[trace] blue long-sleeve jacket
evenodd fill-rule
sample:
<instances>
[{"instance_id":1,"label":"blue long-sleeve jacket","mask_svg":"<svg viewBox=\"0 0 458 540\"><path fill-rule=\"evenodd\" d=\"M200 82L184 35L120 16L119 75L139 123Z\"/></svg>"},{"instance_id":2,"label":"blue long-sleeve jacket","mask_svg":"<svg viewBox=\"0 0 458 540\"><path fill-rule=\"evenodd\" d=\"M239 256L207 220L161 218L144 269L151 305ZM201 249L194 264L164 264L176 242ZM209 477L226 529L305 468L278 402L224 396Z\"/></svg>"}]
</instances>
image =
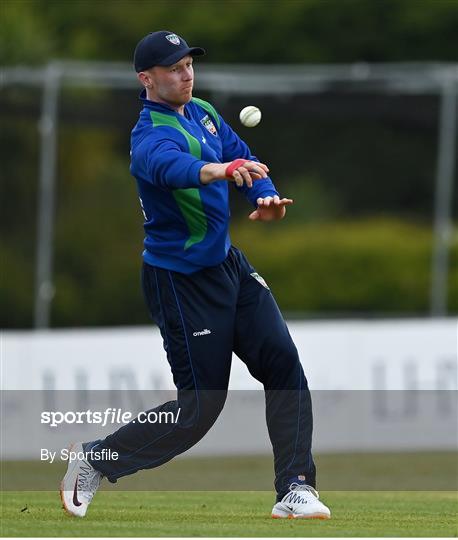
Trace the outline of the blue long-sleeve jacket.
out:
<instances>
[{"instance_id":1,"label":"blue long-sleeve jacket","mask_svg":"<svg viewBox=\"0 0 458 540\"><path fill-rule=\"evenodd\" d=\"M142 100L144 105L131 136L131 174L136 178L140 200L145 219L144 228L146 233L143 257L148 264L187 274L221 263L225 258L231 244L228 231L230 216L228 196L228 181L222 180L206 185L200 184L200 169L207 163L227 162L239 158L258 161L249 148L237 135L209 103L197 98L185 105L185 116L181 115L168 106L145 99L143 91ZM237 189L243 192L254 206L258 197L278 195L271 180L267 178L254 181L252 189L245 186Z\"/></svg>"}]
</instances>

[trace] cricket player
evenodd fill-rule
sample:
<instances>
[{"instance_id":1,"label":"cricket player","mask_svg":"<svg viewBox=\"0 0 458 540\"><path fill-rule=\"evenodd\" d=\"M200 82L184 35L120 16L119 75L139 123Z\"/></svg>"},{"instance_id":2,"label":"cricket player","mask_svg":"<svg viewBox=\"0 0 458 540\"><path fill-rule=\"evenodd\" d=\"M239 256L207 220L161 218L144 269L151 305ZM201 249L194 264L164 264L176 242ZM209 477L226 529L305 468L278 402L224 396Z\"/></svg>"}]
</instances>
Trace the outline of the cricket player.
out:
<instances>
[{"instance_id":1,"label":"cricket player","mask_svg":"<svg viewBox=\"0 0 458 540\"><path fill-rule=\"evenodd\" d=\"M189 47L184 39L169 31L157 31L144 36L135 49L134 64L138 80L144 88L141 95L143 106L131 137L131 172L137 182L146 235L143 256L142 285L149 312L160 329L177 392L177 399L157 407L156 412L182 410L177 424L141 424L133 421L102 440L74 444L72 449L84 457L68 463L68 469L61 485L61 497L65 508L71 515L84 516L102 478L114 483L121 477L161 465L196 444L212 426L223 407L226 398L233 351L245 363L252 376L262 383L265 389L267 426L273 449L277 499L272 511L273 518L330 518L330 511L319 499L315 486L315 467L311 452L312 426L311 397L295 345L269 288L241 251L232 245L229 236L229 191L232 187L245 196L254 208L248 218L254 222L283 219L291 199L281 198L268 174L268 167L257 159L211 104L192 96L194 79L193 58L206 53L201 47ZM89 451L110 451L120 457L115 460L92 460ZM275 249L266 237L265 249Z\"/></svg>"}]
</instances>

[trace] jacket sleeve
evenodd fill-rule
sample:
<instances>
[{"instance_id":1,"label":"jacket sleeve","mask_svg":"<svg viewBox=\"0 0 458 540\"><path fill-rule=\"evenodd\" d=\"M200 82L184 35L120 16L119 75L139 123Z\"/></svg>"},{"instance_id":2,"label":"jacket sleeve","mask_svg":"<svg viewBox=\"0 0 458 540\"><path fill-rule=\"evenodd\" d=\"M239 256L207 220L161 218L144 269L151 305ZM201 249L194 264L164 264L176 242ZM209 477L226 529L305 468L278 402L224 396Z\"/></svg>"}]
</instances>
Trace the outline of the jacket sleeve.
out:
<instances>
[{"instance_id":1,"label":"jacket sleeve","mask_svg":"<svg viewBox=\"0 0 458 540\"><path fill-rule=\"evenodd\" d=\"M239 158L244 158L251 161L259 162L259 159L253 154L248 146L232 129L224 120L220 115L220 128L219 133L221 138L223 150L223 162L227 162ZM257 208L257 198L278 195L279 195L270 177L264 179L254 180L252 188L248 188L245 184L241 187L235 186L238 191L242 192L253 205Z\"/></svg>"},{"instance_id":2,"label":"jacket sleeve","mask_svg":"<svg viewBox=\"0 0 458 540\"><path fill-rule=\"evenodd\" d=\"M133 155L132 158L131 170L133 174L137 173L155 186L167 189L177 189L203 187L200 181L200 170L207 162L198 159L189 153L182 150L177 142L172 139L165 136L160 138L156 137L147 137L142 143L138 150L138 155Z\"/></svg>"}]
</instances>

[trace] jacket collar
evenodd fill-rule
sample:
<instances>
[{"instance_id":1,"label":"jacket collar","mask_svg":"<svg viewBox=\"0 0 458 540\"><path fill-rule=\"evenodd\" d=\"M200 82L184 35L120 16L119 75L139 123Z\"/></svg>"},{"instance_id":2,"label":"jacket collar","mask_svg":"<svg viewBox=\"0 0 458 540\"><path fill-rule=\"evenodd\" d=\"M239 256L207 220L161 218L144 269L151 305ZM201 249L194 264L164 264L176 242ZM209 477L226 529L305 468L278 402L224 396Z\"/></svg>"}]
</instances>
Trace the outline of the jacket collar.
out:
<instances>
[{"instance_id":1,"label":"jacket collar","mask_svg":"<svg viewBox=\"0 0 458 540\"><path fill-rule=\"evenodd\" d=\"M177 111L170 106L166 104L153 101L146 98L146 91L147 90L143 89L140 94L140 99L143 103L143 106L150 109L161 112L165 112L178 114Z\"/></svg>"}]
</instances>

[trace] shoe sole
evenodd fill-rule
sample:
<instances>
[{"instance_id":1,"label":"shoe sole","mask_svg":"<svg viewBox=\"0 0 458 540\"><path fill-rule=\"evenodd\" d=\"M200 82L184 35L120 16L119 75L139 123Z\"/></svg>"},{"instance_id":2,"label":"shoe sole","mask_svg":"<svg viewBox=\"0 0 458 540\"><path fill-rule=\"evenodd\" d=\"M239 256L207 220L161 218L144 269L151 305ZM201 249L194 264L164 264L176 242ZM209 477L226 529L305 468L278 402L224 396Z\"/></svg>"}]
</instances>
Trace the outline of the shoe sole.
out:
<instances>
[{"instance_id":1,"label":"shoe sole","mask_svg":"<svg viewBox=\"0 0 458 540\"><path fill-rule=\"evenodd\" d=\"M305 515L298 515L290 514L282 516L282 515L273 514L270 516L274 519L312 519L325 520L330 519L330 516L329 516L325 514L315 513L317 514Z\"/></svg>"},{"instance_id":2,"label":"shoe sole","mask_svg":"<svg viewBox=\"0 0 458 540\"><path fill-rule=\"evenodd\" d=\"M62 504L63 509L66 514L74 518L77 517L82 517L84 516L79 516L71 512L68 508L65 502L64 495L64 479L68 472L68 465L67 466L67 470L65 475L60 484L60 492L59 490L60 497ZM69 453L70 453L77 443L72 443L67 449ZM67 462L68 463L68 459Z\"/></svg>"},{"instance_id":3,"label":"shoe sole","mask_svg":"<svg viewBox=\"0 0 458 540\"><path fill-rule=\"evenodd\" d=\"M60 487L60 498L62 503L62 507L66 515L73 517L77 517L74 514L69 511L65 503L64 497L63 494L63 482L62 480Z\"/></svg>"}]
</instances>

